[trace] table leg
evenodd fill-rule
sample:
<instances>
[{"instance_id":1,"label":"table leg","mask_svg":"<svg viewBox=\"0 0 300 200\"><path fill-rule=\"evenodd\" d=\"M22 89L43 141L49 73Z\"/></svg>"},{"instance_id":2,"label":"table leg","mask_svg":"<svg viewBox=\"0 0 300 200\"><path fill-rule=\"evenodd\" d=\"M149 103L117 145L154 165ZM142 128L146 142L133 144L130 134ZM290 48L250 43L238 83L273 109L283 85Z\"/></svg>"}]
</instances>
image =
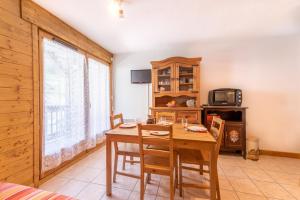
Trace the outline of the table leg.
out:
<instances>
[{"instance_id":1,"label":"table leg","mask_svg":"<svg viewBox=\"0 0 300 200\"><path fill-rule=\"evenodd\" d=\"M217 164L215 150L216 149L212 148L211 153L210 160L211 158L210 173L210 198L211 200L215 200L216 198L216 186L217 180L216 182L217 174Z\"/></svg>"},{"instance_id":2,"label":"table leg","mask_svg":"<svg viewBox=\"0 0 300 200\"><path fill-rule=\"evenodd\" d=\"M112 158L111 143L110 136L106 136L106 194L107 196L111 196L112 194Z\"/></svg>"}]
</instances>

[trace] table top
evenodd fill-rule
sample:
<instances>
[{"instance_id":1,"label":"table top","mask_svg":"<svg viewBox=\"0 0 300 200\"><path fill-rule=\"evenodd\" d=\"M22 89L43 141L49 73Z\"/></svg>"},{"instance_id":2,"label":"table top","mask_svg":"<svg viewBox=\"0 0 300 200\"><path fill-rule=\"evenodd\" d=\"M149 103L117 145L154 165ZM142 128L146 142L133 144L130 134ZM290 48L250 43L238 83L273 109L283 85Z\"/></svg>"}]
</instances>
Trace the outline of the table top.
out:
<instances>
[{"instance_id":1,"label":"table top","mask_svg":"<svg viewBox=\"0 0 300 200\"><path fill-rule=\"evenodd\" d=\"M216 141L215 139L208 131L204 132L194 132L185 130L183 126L180 124L174 124L173 127L173 139L176 140L198 141L203 142L216 143ZM137 127L131 128L118 128L120 127L113 129L106 132L106 135L119 135L133 137L138 137L138 132Z\"/></svg>"}]
</instances>

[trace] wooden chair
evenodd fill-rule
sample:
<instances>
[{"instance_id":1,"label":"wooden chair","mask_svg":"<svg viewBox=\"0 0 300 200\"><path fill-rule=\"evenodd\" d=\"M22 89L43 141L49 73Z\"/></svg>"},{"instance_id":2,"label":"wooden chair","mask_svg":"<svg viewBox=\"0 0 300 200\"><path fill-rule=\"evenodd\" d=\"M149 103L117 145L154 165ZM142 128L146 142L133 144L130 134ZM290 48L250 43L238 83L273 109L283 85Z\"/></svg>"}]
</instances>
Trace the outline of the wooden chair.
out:
<instances>
[{"instance_id":1,"label":"wooden chair","mask_svg":"<svg viewBox=\"0 0 300 200\"><path fill-rule=\"evenodd\" d=\"M175 112L156 112L156 117L155 115L156 119L156 122L160 122L159 121L161 117L166 118L167 121L170 121L175 123L176 121L176 117Z\"/></svg>"},{"instance_id":2,"label":"wooden chair","mask_svg":"<svg viewBox=\"0 0 300 200\"><path fill-rule=\"evenodd\" d=\"M205 152L203 152L195 150L186 150L180 149L179 151L178 149L179 159L179 182L180 196L182 196L183 189L181 188L186 187L193 187L205 189L210 189L210 186L208 186L201 184L183 183L182 170L184 169L196 171L200 172L202 176L203 172L208 173L210 172L210 162L209 155ZM214 158L218 159L219 152L222 140L225 122L225 121L219 118L215 117L214 117L212 121L210 132L216 139L217 140L216 149L216 157ZM217 199L220 199L220 190L219 185L218 174L216 174L217 184ZM198 168L183 166L183 164L190 164L199 165L199 168ZM208 168L208 170L203 170L203 165L206 165ZM216 162L217 164L217 159Z\"/></svg>"},{"instance_id":3,"label":"wooden chair","mask_svg":"<svg viewBox=\"0 0 300 200\"><path fill-rule=\"evenodd\" d=\"M147 179L146 184L149 183L149 175L153 174L157 174L171 177L170 178L170 199L173 200L175 191L174 177L174 169L177 169L176 164L177 159L174 155L173 146L173 139L172 141L173 133L173 126L151 125L146 125L138 124L139 143L140 153L140 159L141 163L140 165L141 169L140 192L140 196L141 200L145 199L144 198L145 187L144 178L145 172L147 175ZM156 132L162 131L169 132L169 136L155 136L151 135L151 131ZM156 147L158 146L162 147L161 149L151 148L148 147L152 145ZM175 170L175 175L177 178L176 171L178 170ZM175 178L175 183L177 179Z\"/></svg>"},{"instance_id":4,"label":"wooden chair","mask_svg":"<svg viewBox=\"0 0 300 200\"><path fill-rule=\"evenodd\" d=\"M114 161L113 180L113 182L116 182L116 174L120 175L127 176L135 178L140 178L140 177L133 174L131 174L123 172L118 171L118 160L119 156L123 156L123 158L122 169L125 170L126 163L135 164L133 163L138 163L141 161L135 161L134 158L136 157L140 157L139 149L139 145L137 144L126 143L114 142L114 146L115 152ZM122 124L124 123L123 116L122 114L118 114L110 117L111 127L113 129L118 127ZM127 160L127 156L129 156L131 160ZM117 124L115 121L118 120Z\"/></svg>"}]
</instances>

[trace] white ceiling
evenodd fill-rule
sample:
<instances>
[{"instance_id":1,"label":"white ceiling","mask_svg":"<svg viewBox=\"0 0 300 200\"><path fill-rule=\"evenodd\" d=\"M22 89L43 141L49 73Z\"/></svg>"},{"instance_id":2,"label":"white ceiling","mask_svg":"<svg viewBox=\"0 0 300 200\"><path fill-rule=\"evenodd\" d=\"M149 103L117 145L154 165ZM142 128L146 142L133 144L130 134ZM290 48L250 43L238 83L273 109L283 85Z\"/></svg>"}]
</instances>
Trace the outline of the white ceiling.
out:
<instances>
[{"instance_id":1,"label":"white ceiling","mask_svg":"<svg viewBox=\"0 0 300 200\"><path fill-rule=\"evenodd\" d=\"M127 0L124 6L125 16L123 20L114 15L110 10L112 0L33 0L99 44L113 53L120 53L147 50L152 50L165 48L180 44L213 40L240 39L258 37L265 37L283 35L300 34L300 0Z\"/></svg>"}]
</instances>

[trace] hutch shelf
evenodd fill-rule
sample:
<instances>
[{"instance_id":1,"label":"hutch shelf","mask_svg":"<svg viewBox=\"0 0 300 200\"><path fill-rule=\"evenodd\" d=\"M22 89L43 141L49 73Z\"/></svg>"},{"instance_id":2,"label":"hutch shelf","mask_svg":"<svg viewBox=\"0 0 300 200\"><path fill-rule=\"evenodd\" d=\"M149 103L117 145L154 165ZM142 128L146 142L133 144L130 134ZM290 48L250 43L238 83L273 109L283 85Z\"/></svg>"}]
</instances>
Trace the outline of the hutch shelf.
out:
<instances>
[{"instance_id":1,"label":"hutch shelf","mask_svg":"<svg viewBox=\"0 0 300 200\"><path fill-rule=\"evenodd\" d=\"M152 103L153 107L150 108L151 110L152 117L157 118L157 116L162 116L164 112L168 116L174 116L176 122L180 122L182 118L186 118L189 123L193 123L200 122L200 90L199 92L200 84L200 64L201 58L190 58L176 57L172 57L161 61L155 61L151 62L152 66Z\"/></svg>"},{"instance_id":2,"label":"hutch shelf","mask_svg":"<svg viewBox=\"0 0 300 200\"><path fill-rule=\"evenodd\" d=\"M240 152L246 160L246 111L247 107L229 106L201 106L202 114L202 122L209 130L211 123L212 117L215 116L222 118L225 122L225 127L223 135L223 140L221 144L221 151L235 151Z\"/></svg>"}]
</instances>

